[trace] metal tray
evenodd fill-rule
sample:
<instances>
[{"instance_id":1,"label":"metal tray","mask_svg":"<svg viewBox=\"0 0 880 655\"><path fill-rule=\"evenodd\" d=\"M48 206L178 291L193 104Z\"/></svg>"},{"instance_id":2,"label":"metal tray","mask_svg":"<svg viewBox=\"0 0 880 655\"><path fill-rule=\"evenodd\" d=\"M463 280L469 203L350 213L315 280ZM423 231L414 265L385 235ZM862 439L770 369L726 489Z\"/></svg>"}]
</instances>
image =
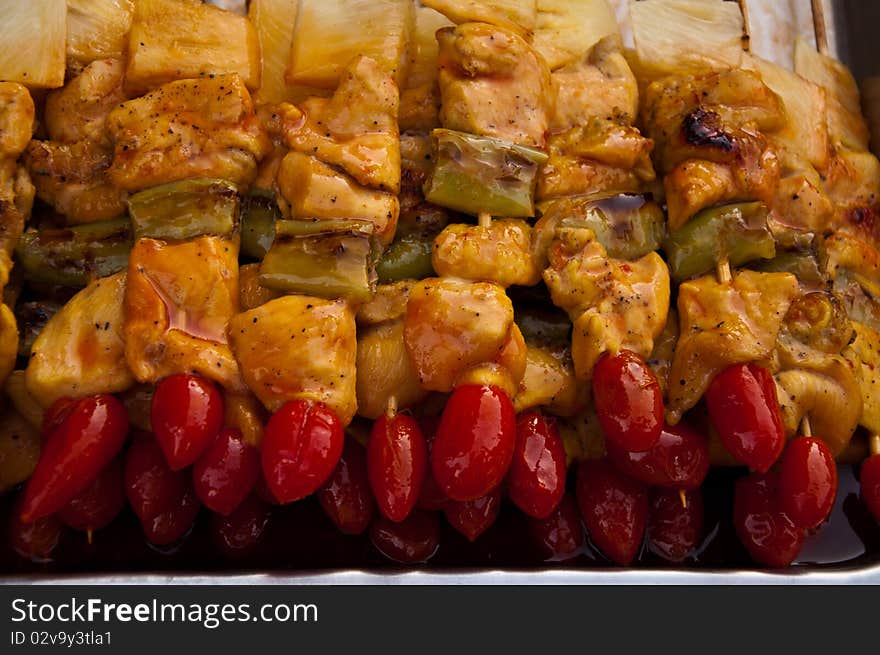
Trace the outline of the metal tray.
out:
<instances>
[{"instance_id":1,"label":"metal tray","mask_svg":"<svg viewBox=\"0 0 880 655\"><path fill-rule=\"evenodd\" d=\"M517 566L491 566L476 568L453 565L421 568L416 570L367 565L363 568L331 568L300 570L234 571L208 572L199 564L172 572L140 567L138 572L120 572L118 566L107 566L108 572L72 573L24 571L0 575L0 584L200 584L277 585L281 584L332 585L386 584L395 585L432 584L531 584L544 585L567 584L724 584L880 584L880 542L880 526L873 532L868 551L840 564L802 565L778 572L747 568L651 568L571 567L524 568ZM880 3L851 0L746 0L753 50L758 54L785 64L785 53L790 52L796 35L813 39L812 5L822 5L829 51L849 66L859 82L880 74L880 53L873 39L880 28ZM215 4L244 6L242 0L215 0ZM849 496L854 492L854 481L850 475ZM628 0L617 0L611 4L624 5ZM843 492L837 502L843 505Z\"/></svg>"}]
</instances>

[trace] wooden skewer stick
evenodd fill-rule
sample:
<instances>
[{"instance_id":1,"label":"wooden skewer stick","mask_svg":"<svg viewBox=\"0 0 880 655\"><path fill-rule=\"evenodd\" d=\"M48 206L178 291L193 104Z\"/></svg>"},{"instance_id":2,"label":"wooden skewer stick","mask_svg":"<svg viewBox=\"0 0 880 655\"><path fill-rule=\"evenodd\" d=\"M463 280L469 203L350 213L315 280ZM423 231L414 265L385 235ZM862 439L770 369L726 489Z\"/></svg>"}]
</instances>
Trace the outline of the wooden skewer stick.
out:
<instances>
[{"instance_id":1,"label":"wooden skewer stick","mask_svg":"<svg viewBox=\"0 0 880 655\"><path fill-rule=\"evenodd\" d=\"M386 410L386 414L387 418L392 419L396 416L398 408L396 396L392 395L387 399Z\"/></svg>"},{"instance_id":2,"label":"wooden skewer stick","mask_svg":"<svg viewBox=\"0 0 880 655\"><path fill-rule=\"evenodd\" d=\"M492 218L491 214L484 212L480 212L478 215L478 222L480 227L487 228L491 226Z\"/></svg>"},{"instance_id":3,"label":"wooden skewer stick","mask_svg":"<svg viewBox=\"0 0 880 655\"><path fill-rule=\"evenodd\" d=\"M742 47L745 52L750 52L750 18L747 0L737 0L743 19L743 26Z\"/></svg>"},{"instance_id":4,"label":"wooden skewer stick","mask_svg":"<svg viewBox=\"0 0 880 655\"><path fill-rule=\"evenodd\" d=\"M725 258L717 263L716 273L719 282L723 284L729 284L732 278L729 261Z\"/></svg>"},{"instance_id":5,"label":"wooden skewer stick","mask_svg":"<svg viewBox=\"0 0 880 655\"><path fill-rule=\"evenodd\" d=\"M684 489L679 489L679 495L683 509L687 509L688 506L686 493Z\"/></svg>"},{"instance_id":6,"label":"wooden skewer stick","mask_svg":"<svg viewBox=\"0 0 880 655\"><path fill-rule=\"evenodd\" d=\"M801 427L801 432L804 437L812 437L812 431L809 416L805 414L802 420Z\"/></svg>"},{"instance_id":7,"label":"wooden skewer stick","mask_svg":"<svg viewBox=\"0 0 880 655\"><path fill-rule=\"evenodd\" d=\"M870 436L868 440L869 448L869 453L872 455L880 455L880 434L875 434Z\"/></svg>"},{"instance_id":8,"label":"wooden skewer stick","mask_svg":"<svg viewBox=\"0 0 880 655\"><path fill-rule=\"evenodd\" d=\"M93 543L93 530L88 528L87 533L87 541L88 545L92 545Z\"/></svg>"},{"instance_id":9,"label":"wooden skewer stick","mask_svg":"<svg viewBox=\"0 0 880 655\"><path fill-rule=\"evenodd\" d=\"M824 11L823 0L811 0L811 9L814 29L814 33L818 52L826 56L829 50L826 24Z\"/></svg>"}]
</instances>

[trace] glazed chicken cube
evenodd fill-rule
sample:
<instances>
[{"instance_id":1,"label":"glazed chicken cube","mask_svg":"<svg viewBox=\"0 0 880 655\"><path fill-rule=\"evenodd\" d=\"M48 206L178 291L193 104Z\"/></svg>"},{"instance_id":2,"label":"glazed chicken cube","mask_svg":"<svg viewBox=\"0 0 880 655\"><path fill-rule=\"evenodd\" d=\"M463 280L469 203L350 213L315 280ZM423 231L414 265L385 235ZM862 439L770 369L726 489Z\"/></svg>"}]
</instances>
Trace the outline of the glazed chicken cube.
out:
<instances>
[{"instance_id":1,"label":"glazed chicken cube","mask_svg":"<svg viewBox=\"0 0 880 655\"><path fill-rule=\"evenodd\" d=\"M229 323L229 339L247 385L266 407L273 412L289 400L303 399L323 402L334 410L344 426L350 422L357 409L356 390L356 331L354 313L344 301L331 301L309 296L289 295L268 302L254 309L235 315Z\"/></svg>"},{"instance_id":2,"label":"glazed chicken cube","mask_svg":"<svg viewBox=\"0 0 880 655\"><path fill-rule=\"evenodd\" d=\"M496 282L504 287L515 285L530 286L539 283L541 274L531 253L531 228L526 221L519 219L495 219L488 226L460 224L453 224L446 227L434 240L432 259L434 269L440 276L455 276L467 279Z\"/></svg>"},{"instance_id":3,"label":"glazed chicken cube","mask_svg":"<svg viewBox=\"0 0 880 655\"><path fill-rule=\"evenodd\" d=\"M24 86L13 82L0 82L0 158L17 158L27 145L31 138L34 127L35 107L29 92Z\"/></svg>"},{"instance_id":4,"label":"glazed chicken cube","mask_svg":"<svg viewBox=\"0 0 880 655\"><path fill-rule=\"evenodd\" d=\"M553 96L549 70L545 62L523 38L510 31L484 23L466 23L454 28L444 28L438 31L441 104L440 120L446 128L479 135L495 137L522 145L543 147L555 104Z\"/></svg>"},{"instance_id":5,"label":"glazed chicken cube","mask_svg":"<svg viewBox=\"0 0 880 655\"><path fill-rule=\"evenodd\" d=\"M142 97L123 103L112 111L107 120L107 127L115 148L109 175L114 184L127 191L135 191L191 177L214 177L245 186L256 177L258 161L271 152L271 142L257 119L249 93L238 75L230 74L171 82Z\"/></svg>"},{"instance_id":6,"label":"glazed chicken cube","mask_svg":"<svg viewBox=\"0 0 880 655\"><path fill-rule=\"evenodd\" d=\"M126 273L124 272L96 280L79 292L54 315L43 328L34 342L25 375L26 388L42 407L47 407L60 397L76 398L101 393L114 393L124 391L135 383L126 361L124 339L124 318L123 303L126 291Z\"/></svg>"},{"instance_id":7,"label":"glazed chicken cube","mask_svg":"<svg viewBox=\"0 0 880 655\"><path fill-rule=\"evenodd\" d=\"M86 139L108 148L113 147L105 127L107 116L112 109L128 98L123 89L124 62L117 59L103 59L90 63L81 73L61 89L47 95L44 117L47 134L52 141L71 143Z\"/></svg>"},{"instance_id":8,"label":"glazed chicken cube","mask_svg":"<svg viewBox=\"0 0 880 655\"><path fill-rule=\"evenodd\" d=\"M573 322L572 351L575 372L579 380L591 380L594 365L605 352L627 348L647 360L654 347L654 340L665 327L670 298L670 281L667 265L655 251L635 261L621 261L610 258L591 230L586 228L561 228L549 251L549 265L543 275L555 305L568 312Z\"/></svg>"},{"instance_id":9,"label":"glazed chicken cube","mask_svg":"<svg viewBox=\"0 0 880 655\"><path fill-rule=\"evenodd\" d=\"M673 425L702 397L715 375L732 364L768 360L772 354L782 322L792 301L798 293L798 280L789 273L762 273L743 270L735 273L730 283L720 282L713 276L705 276L680 284L677 303L680 320L680 334L668 378L667 420Z\"/></svg>"},{"instance_id":10,"label":"glazed chicken cube","mask_svg":"<svg viewBox=\"0 0 880 655\"><path fill-rule=\"evenodd\" d=\"M865 324L853 321L856 337L843 354L856 374L860 386L862 401L862 410L859 422L872 434L880 434L880 332Z\"/></svg>"},{"instance_id":11,"label":"glazed chicken cube","mask_svg":"<svg viewBox=\"0 0 880 655\"><path fill-rule=\"evenodd\" d=\"M423 388L447 393L468 369L495 360L507 343L514 325L512 304L501 286L487 282L471 282L450 278L428 278L417 283L410 293L404 323L405 344Z\"/></svg>"},{"instance_id":12,"label":"glazed chicken cube","mask_svg":"<svg viewBox=\"0 0 880 655\"><path fill-rule=\"evenodd\" d=\"M357 57L341 76L340 84L331 98L312 97L301 103L302 116L295 122L285 117L285 142L291 149L314 156L329 165L339 167L362 185L396 193L400 190L400 139L398 127L398 90L391 75L381 69L378 63L367 57Z\"/></svg>"},{"instance_id":13,"label":"glazed chicken cube","mask_svg":"<svg viewBox=\"0 0 880 655\"><path fill-rule=\"evenodd\" d=\"M519 385L514 401L516 411L520 412L533 407L541 407L550 413L560 416L573 416L584 409L588 399L584 397L588 387L579 383L575 375L569 352L551 349L547 347L528 345L527 350L525 373Z\"/></svg>"},{"instance_id":14,"label":"glazed chicken cube","mask_svg":"<svg viewBox=\"0 0 880 655\"><path fill-rule=\"evenodd\" d=\"M93 141L83 140L70 144L51 141L33 141L29 144L22 160L30 173L38 197L66 217L68 224L79 224L112 219L125 213L128 194L111 181L108 172L112 159L111 152Z\"/></svg>"},{"instance_id":15,"label":"glazed chicken cube","mask_svg":"<svg viewBox=\"0 0 880 655\"><path fill-rule=\"evenodd\" d=\"M216 381L229 390L240 391L244 390L237 363L227 342L227 324L239 307L238 270L238 246L222 237L203 236L186 242L172 243L146 238L137 241L130 255L125 303L125 353L128 364L138 382L155 382L173 373L195 373Z\"/></svg>"}]
</instances>

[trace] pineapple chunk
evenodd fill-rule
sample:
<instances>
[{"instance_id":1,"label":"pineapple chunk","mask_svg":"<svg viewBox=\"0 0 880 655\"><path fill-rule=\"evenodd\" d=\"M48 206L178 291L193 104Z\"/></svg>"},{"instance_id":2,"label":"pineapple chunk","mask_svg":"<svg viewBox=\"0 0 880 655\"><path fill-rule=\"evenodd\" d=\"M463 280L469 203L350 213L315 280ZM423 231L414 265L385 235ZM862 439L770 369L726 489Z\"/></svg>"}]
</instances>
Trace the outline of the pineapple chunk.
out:
<instances>
[{"instance_id":1,"label":"pineapple chunk","mask_svg":"<svg viewBox=\"0 0 880 655\"><path fill-rule=\"evenodd\" d=\"M404 89L411 89L425 85L432 85L436 82L438 73L437 67L438 47L436 32L441 28L453 25L444 15L429 7L418 4L415 11L415 20L412 38L408 46L409 66Z\"/></svg>"},{"instance_id":2,"label":"pineapple chunk","mask_svg":"<svg viewBox=\"0 0 880 655\"><path fill-rule=\"evenodd\" d=\"M826 106L826 94L824 89L810 81L775 64L755 56L745 56L744 65L749 68L753 67L761 76L765 84L781 98L785 117L784 127L775 135L788 146L801 154L817 169L823 170L828 164L830 154L828 132L825 126Z\"/></svg>"},{"instance_id":3,"label":"pineapple chunk","mask_svg":"<svg viewBox=\"0 0 880 655\"><path fill-rule=\"evenodd\" d=\"M619 44L620 32L614 13L606 0L537 0L537 20L534 35L534 48L546 59L551 71L573 62L582 60L594 45L604 38L611 36L616 37Z\"/></svg>"},{"instance_id":4,"label":"pineapple chunk","mask_svg":"<svg viewBox=\"0 0 880 655\"><path fill-rule=\"evenodd\" d=\"M300 0L286 80L289 85L306 85L330 89L335 88L348 64L356 55L366 55L376 60L384 71L391 73L399 86L406 77L404 52L414 23L413 3L408 0Z\"/></svg>"},{"instance_id":5,"label":"pineapple chunk","mask_svg":"<svg viewBox=\"0 0 880 655\"><path fill-rule=\"evenodd\" d=\"M81 65L86 65L98 59L113 58L122 59L128 47L128 34L131 26L133 9L133 0L67 0L67 55L69 59Z\"/></svg>"},{"instance_id":6,"label":"pineapple chunk","mask_svg":"<svg viewBox=\"0 0 880 655\"><path fill-rule=\"evenodd\" d=\"M674 74L680 75L705 73L707 69L714 70L739 67L743 52L744 19L737 3L720 0L630 0L630 10L639 74L654 78Z\"/></svg>"},{"instance_id":7,"label":"pineapple chunk","mask_svg":"<svg viewBox=\"0 0 880 655\"><path fill-rule=\"evenodd\" d=\"M254 26L258 35L262 56L262 71L261 84L254 96L256 103L277 103L294 100L284 78L290 54L293 37L293 32L300 0L252 0L249 7L249 19Z\"/></svg>"},{"instance_id":8,"label":"pineapple chunk","mask_svg":"<svg viewBox=\"0 0 880 655\"><path fill-rule=\"evenodd\" d=\"M0 80L19 82L30 88L57 88L64 84L67 4L65 0L0 0Z\"/></svg>"},{"instance_id":9,"label":"pineapple chunk","mask_svg":"<svg viewBox=\"0 0 880 655\"><path fill-rule=\"evenodd\" d=\"M63 396L80 397L100 393L113 393L123 391L135 383L125 359L123 336L123 299L126 287L126 273L121 272L111 276L97 280L78 293L51 318L34 342L25 376L26 389L42 407L47 407Z\"/></svg>"},{"instance_id":10,"label":"pineapple chunk","mask_svg":"<svg viewBox=\"0 0 880 655\"><path fill-rule=\"evenodd\" d=\"M139 94L174 80L237 72L249 89L260 87L261 60L259 39L253 25L246 18L194 0L136 0L133 19L129 37L129 60L126 75L126 85L133 94Z\"/></svg>"},{"instance_id":11,"label":"pineapple chunk","mask_svg":"<svg viewBox=\"0 0 880 655\"><path fill-rule=\"evenodd\" d=\"M482 22L491 24L526 35L530 35L536 26L537 8L537 0L493 0L488 2L471 0L422 0L422 4L438 11L457 24L472 22Z\"/></svg>"}]
</instances>

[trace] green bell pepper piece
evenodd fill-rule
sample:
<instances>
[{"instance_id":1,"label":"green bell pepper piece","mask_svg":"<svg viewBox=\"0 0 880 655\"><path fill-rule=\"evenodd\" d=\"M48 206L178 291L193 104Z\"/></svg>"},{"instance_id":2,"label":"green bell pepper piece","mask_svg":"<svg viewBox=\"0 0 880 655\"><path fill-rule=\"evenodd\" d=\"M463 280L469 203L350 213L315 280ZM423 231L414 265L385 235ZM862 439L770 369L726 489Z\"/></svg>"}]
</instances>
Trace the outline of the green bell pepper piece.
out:
<instances>
[{"instance_id":1,"label":"green bell pepper piece","mask_svg":"<svg viewBox=\"0 0 880 655\"><path fill-rule=\"evenodd\" d=\"M254 259L263 259L270 248L275 236L275 222L281 217L273 194L258 192L253 192L244 199L241 217L241 253Z\"/></svg>"},{"instance_id":2,"label":"green bell pepper piece","mask_svg":"<svg viewBox=\"0 0 880 655\"><path fill-rule=\"evenodd\" d=\"M418 280L434 276L435 272L432 263L432 239L415 234L408 234L395 240L383 254L377 263L376 270L380 284L406 279L414 279Z\"/></svg>"},{"instance_id":3,"label":"green bell pepper piece","mask_svg":"<svg viewBox=\"0 0 880 655\"><path fill-rule=\"evenodd\" d=\"M223 180L206 178L198 178L169 183L141 191L131 196L128 201L130 216L136 240L143 237L172 240L186 240L202 235L230 236L238 227L239 209L240 203L237 188L234 184Z\"/></svg>"}]
</instances>

